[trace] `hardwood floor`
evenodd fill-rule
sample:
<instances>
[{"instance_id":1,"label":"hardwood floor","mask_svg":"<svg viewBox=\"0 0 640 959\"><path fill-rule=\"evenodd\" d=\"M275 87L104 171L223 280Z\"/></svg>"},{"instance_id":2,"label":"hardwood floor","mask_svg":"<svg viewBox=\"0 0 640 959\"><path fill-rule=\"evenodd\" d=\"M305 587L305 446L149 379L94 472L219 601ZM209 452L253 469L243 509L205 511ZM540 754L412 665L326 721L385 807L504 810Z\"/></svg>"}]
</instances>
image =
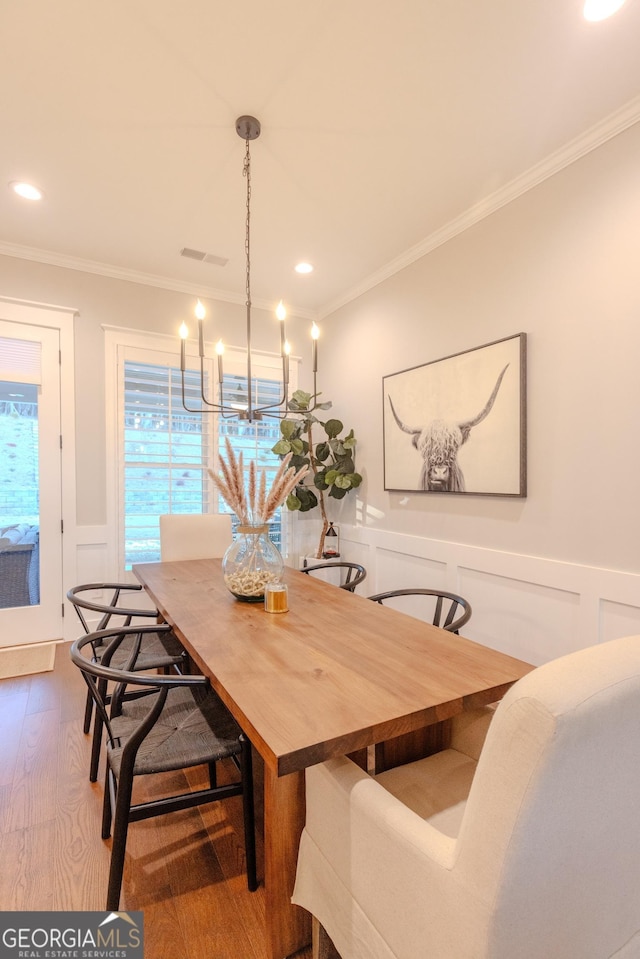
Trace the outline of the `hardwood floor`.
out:
<instances>
[{"instance_id":1,"label":"hardwood floor","mask_svg":"<svg viewBox=\"0 0 640 959\"><path fill-rule=\"evenodd\" d=\"M0 682L0 910L104 910L111 843L100 840L103 766L97 784L88 780L90 739L81 732L86 688L78 671L69 660L67 645L58 646L54 671ZM144 911L145 959L266 959L263 887L249 894L244 870L241 801L238 797L226 801L130 825L121 909ZM258 827L258 876L263 877L263 847ZM188 776L192 787L198 785L204 771L195 770ZM172 787L185 788L183 774L172 774ZM297 954L296 959L311 959L311 947ZM256 797L260 806L261 786L258 766ZM151 777L155 788L159 777Z\"/></svg>"}]
</instances>

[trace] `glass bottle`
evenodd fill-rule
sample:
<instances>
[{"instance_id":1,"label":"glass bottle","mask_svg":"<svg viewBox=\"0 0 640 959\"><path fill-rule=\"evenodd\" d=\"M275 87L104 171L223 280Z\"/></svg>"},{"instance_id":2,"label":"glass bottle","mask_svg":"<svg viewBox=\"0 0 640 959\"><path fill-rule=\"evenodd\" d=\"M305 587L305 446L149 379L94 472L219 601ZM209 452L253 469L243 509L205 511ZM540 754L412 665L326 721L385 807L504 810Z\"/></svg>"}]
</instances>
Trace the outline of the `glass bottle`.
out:
<instances>
[{"instance_id":1,"label":"glass bottle","mask_svg":"<svg viewBox=\"0 0 640 959\"><path fill-rule=\"evenodd\" d=\"M265 586L269 583L282 582L284 570L284 561L279 551L268 536L269 528L268 524L237 526L235 541L227 549L222 560L222 567L225 585L238 600L246 602L264 602Z\"/></svg>"}]
</instances>

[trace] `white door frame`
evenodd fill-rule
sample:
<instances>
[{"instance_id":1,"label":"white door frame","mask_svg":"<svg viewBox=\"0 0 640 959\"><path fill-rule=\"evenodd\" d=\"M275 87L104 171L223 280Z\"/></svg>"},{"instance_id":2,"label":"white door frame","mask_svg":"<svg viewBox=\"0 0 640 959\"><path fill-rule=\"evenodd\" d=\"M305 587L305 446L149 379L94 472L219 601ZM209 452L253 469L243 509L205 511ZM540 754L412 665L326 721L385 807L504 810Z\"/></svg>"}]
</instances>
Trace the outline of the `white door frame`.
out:
<instances>
[{"instance_id":1,"label":"white door frame","mask_svg":"<svg viewBox=\"0 0 640 959\"><path fill-rule=\"evenodd\" d=\"M62 538L62 594L59 601L64 605L63 638L68 641L77 637L77 622L70 606L66 600L67 589L76 584L77 564L77 537L75 451L75 377L74 354L74 318L77 313L75 309L8 298L0 296L0 315L3 320L38 327L47 327L59 331L61 359L60 373L61 377L60 401L62 448L61 452L62 516L64 531ZM19 329L17 325L16 334L19 338Z\"/></svg>"}]
</instances>

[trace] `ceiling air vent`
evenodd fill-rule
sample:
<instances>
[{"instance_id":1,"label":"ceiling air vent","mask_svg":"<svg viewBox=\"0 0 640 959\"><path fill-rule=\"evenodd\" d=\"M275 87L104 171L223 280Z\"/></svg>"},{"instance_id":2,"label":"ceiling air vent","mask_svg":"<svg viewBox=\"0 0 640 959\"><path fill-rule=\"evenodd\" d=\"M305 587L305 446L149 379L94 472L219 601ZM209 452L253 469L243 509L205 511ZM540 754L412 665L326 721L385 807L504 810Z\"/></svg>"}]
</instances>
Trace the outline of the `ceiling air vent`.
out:
<instances>
[{"instance_id":1,"label":"ceiling air vent","mask_svg":"<svg viewBox=\"0 0 640 959\"><path fill-rule=\"evenodd\" d=\"M229 259L189 248L183 248L180 255L184 257L214 265L223 267L227 265Z\"/></svg>"}]
</instances>

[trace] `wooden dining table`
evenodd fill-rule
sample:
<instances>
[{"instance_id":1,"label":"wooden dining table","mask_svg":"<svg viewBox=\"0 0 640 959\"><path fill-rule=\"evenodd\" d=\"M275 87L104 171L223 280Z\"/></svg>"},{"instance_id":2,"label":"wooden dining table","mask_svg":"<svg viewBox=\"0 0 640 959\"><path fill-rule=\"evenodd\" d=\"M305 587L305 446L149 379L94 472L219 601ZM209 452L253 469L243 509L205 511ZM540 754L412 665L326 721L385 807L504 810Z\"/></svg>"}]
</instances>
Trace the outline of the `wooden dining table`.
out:
<instances>
[{"instance_id":1,"label":"wooden dining table","mask_svg":"<svg viewBox=\"0 0 640 959\"><path fill-rule=\"evenodd\" d=\"M350 755L363 765L374 757L377 770L447 746L447 721L457 713L499 700L513 683L533 668L528 664L293 569L284 572L289 594L289 612L278 614L267 613L262 605L237 601L224 585L220 559L137 564L132 569L163 617L173 627L198 669L208 678L264 761L265 910L268 953L271 959L287 958L310 942L310 916L291 902L299 840L305 817L304 768L333 757Z\"/></svg>"}]
</instances>

